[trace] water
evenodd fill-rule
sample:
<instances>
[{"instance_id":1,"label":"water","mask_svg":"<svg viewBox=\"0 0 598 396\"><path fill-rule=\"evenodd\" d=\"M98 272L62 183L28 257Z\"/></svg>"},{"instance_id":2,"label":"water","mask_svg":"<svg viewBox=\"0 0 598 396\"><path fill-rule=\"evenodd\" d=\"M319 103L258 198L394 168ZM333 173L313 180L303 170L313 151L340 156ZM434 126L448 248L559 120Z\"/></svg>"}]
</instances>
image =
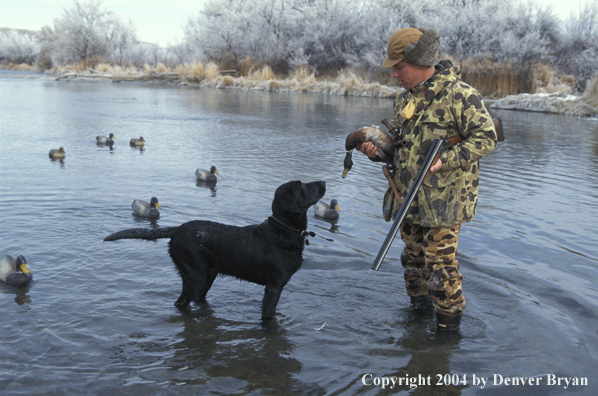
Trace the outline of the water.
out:
<instances>
[{"instance_id":1,"label":"water","mask_svg":"<svg viewBox=\"0 0 598 396\"><path fill-rule=\"evenodd\" d=\"M458 257L462 268L467 306L459 335L445 338L436 334L433 313L417 315L409 311L398 259L402 245L397 239L378 273L369 269L391 225L381 220L381 199L386 187L379 165L355 154L353 170L341 180L345 135L362 125L373 125L391 114L392 100L308 94L221 90L145 84L123 84L10 77L5 74L0 79L0 254L25 255L34 274L34 281L23 288L0 283L0 388L2 395L145 395L150 394L275 395L430 394L497 395L591 394L596 384L598 296L598 268L595 226L598 219L598 122L562 116L504 111L492 112L503 119L508 140L482 162L479 208L476 220L462 227ZM265 326L260 323L262 287L228 278L217 279L204 304L182 313L173 306L182 285L167 253L167 240L102 242L104 236L124 228L174 226L193 219L207 219L240 226L262 222L270 213L270 203L277 185L292 180L327 180L327 199L337 198L343 213L335 224L309 215L309 229L317 233L305 251L305 264L283 291L276 321ZM156 195L163 207L159 221L139 220L130 213L132 199L147 199ZM195 169L216 165L221 176L216 187L195 184ZM384 387L369 384L375 380L419 377L430 378L430 385ZM548 381L562 377L587 378L589 386L551 385ZM540 377L540 385L504 385L512 377ZM113 133L117 139L114 148L96 146L95 136ZM65 161L49 160L48 150L64 146ZM129 147L128 139L143 136L148 142L143 150ZM436 385L438 379L458 380L459 385ZM484 388L472 380L489 378Z\"/></svg>"}]
</instances>

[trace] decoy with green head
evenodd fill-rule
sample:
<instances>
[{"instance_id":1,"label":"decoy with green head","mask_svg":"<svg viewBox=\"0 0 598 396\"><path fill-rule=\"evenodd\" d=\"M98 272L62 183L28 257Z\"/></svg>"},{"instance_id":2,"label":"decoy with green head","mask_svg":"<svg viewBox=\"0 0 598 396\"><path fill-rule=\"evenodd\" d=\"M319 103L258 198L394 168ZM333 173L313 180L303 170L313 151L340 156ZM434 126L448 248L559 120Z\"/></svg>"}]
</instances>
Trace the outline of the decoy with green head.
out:
<instances>
[{"instance_id":1,"label":"decoy with green head","mask_svg":"<svg viewBox=\"0 0 598 396\"><path fill-rule=\"evenodd\" d=\"M340 215L339 212L341 210L336 199L332 199L329 204L320 200L315 206L315 215L326 219L333 220L338 219Z\"/></svg>"},{"instance_id":2,"label":"decoy with green head","mask_svg":"<svg viewBox=\"0 0 598 396\"><path fill-rule=\"evenodd\" d=\"M132 208L133 214L137 216L144 217L156 218L160 216L160 213L158 209L162 209L156 197L152 197L149 202L141 200L134 200L132 204Z\"/></svg>"},{"instance_id":3,"label":"decoy with green head","mask_svg":"<svg viewBox=\"0 0 598 396\"><path fill-rule=\"evenodd\" d=\"M3 282L14 285L26 284L32 280L32 273L28 267L25 257L22 254L17 257L6 255L2 260L0 264L0 278Z\"/></svg>"},{"instance_id":4,"label":"decoy with green head","mask_svg":"<svg viewBox=\"0 0 598 396\"><path fill-rule=\"evenodd\" d=\"M201 181L214 183L217 182L217 176L215 175L219 175L215 166L211 166L210 170L198 169L197 169L195 173L197 181Z\"/></svg>"},{"instance_id":5,"label":"decoy with green head","mask_svg":"<svg viewBox=\"0 0 598 396\"><path fill-rule=\"evenodd\" d=\"M49 152L49 157L53 159L64 159L65 157L65 149L62 147L58 148L60 149L51 149Z\"/></svg>"},{"instance_id":6,"label":"decoy with green head","mask_svg":"<svg viewBox=\"0 0 598 396\"><path fill-rule=\"evenodd\" d=\"M113 133L110 133L108 137L104 136L96 136L96 142L100 144L103 144L110 145L114 144L114 140L116 139Z\"/></svg>"},{"instance_id":7,"label":"decoy with green head","mask_svg":"<svg viewBox=\"0 0 598 396\"><path fill-rule=\"evenodd\" d=\"M138 139L134 138L130 139L130 145L133 146L139 147L144 145L145 140L142 136Z\"/></svg>"}]
</instances>

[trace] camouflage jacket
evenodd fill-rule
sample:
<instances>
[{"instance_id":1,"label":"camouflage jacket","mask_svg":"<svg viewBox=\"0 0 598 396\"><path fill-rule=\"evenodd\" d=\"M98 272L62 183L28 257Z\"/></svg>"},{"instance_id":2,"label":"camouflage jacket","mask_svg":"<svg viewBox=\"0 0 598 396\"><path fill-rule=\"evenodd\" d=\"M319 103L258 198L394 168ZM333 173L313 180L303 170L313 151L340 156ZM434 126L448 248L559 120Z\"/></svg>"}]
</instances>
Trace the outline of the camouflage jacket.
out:
<instances>
[{"instance_id":1,"label":"camouflage jacket","mask_svg":"<svg viewBox=\"0 0 598 396\"><path fill-rule=\"evenodd\" d=\"M478 92L460 79L459 70L443 60L442 64L449 67L438 66L435 74L428 80L411 90L403 92L395 101L393 125L400 134L397 138L405 139L408 143L403 147L396 149L394 158L395 172L393 177L403 201L406 196L433 140L438 137L451 137L460 135L465 139L441 154L442 167L437 173L427 175L409 209L404 221L430 227L444 227L474 220L478 195L479 173L478 160L494 150L497 142L493 122ZM387 191L384 200L384 220L389 221L399 208L392 195L392 191Z\"/></svg>"}]
</instances>

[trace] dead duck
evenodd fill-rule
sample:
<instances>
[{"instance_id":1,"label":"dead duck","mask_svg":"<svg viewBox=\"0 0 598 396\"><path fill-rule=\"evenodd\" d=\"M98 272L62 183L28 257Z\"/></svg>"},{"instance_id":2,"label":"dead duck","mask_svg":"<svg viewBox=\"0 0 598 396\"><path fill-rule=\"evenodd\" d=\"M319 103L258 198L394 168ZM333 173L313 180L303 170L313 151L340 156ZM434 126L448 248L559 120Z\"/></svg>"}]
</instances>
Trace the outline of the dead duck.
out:
<instances>
[{"instance_id":1,"label":"dead duck","mask_svg":"<svg viewBox=\"0 0 598 396\"><path fill-rule=\"evenodd\" d=\"M65 158L65 149L62 147L58 148L60 149L51 149L49 152L49 157L53 159L61 159Z\"/></svg>"},{"instance_id":2,"label":"dead duck","mask_svg":"<svg viewBox=\"0 0 598 396\"><path fill-rule=\"evenodd\" d=\"M339 212L341 210L338 205L337 199L332 199L329 204L320 200L315 206L315 215L326 219L333 220L338 219L340 215Z\"/></svg>"},{"instance_id":3,"label":"dead duck","mask_svg":"<svg viewBox=\"0 0 598 396\"><path fill-rule=\"evenodd\" d=\"M352 151L361 144L365 142L371 142L378 147L377 155L381 160L386 161L391 157L394 156L395 142L390 134L376 126L368 127L364 126L355 131L351 132L346 139L345 146L347 153L344 162L344 170L342 176L344 179L348 172L352 167Z\"/></svg>"},{"instance_id":4,"label":"dead duck","mask_svg":"<svg viewBox=\"0 0 598 396\"><path fill-rule=\"evenodd\" d=\"M110 133L108 137L104 136L96 136L96 142L99 144L103 144L110 145L114 144L115 137L113 133Z\"/></svg>"},{"instance_id":5,"label":"dead duck","mask_svg":"<svg viewBox=\"0 0 598 396\"><path fill-rule=\"evenodd\" d=\"M133 138L130 141L130 145L133 146L138 146L136 147L142 146L144 145L145 139L141 136L139 139Z\"/></svg>"},{"instance_id":6,"label":"dead duck","mask_svg":"<svg viewBox=\"0 0 598 396\"><path fill-rule=\"evenodd\" d=\"M0 264L0 278L3 282L14 285L26 284L32 280L32 274L27 265L26 258L20 254L16 259L10 255L6 255L2 260Z\"/></svg>"},{"instance_id":7,"label":"dead duck","mask_svg":"<svg viewBox=\"0 0 598 396\"><path fill-rule=\"evenodd\" d=\"M198 169L197 169L195 173L197 182L198 181L213 182L213 183L217 182L217 178L216 175L219 175L215 166L211 166L210 170Z\"/></svg>"},{"instance_id":8,"label":"dead duck","mask_svg":"<svg viewBox=\"0 0 598 396\"><path fill-rule=\"evenodd\" d=\"M134 215L142 217L147 217L156 218L160 216L160 213L158 209L162 209L156 197L151 197L150 202L139 200L134 200L132 203L132 210Z\"/></svg>"}]
</instances>

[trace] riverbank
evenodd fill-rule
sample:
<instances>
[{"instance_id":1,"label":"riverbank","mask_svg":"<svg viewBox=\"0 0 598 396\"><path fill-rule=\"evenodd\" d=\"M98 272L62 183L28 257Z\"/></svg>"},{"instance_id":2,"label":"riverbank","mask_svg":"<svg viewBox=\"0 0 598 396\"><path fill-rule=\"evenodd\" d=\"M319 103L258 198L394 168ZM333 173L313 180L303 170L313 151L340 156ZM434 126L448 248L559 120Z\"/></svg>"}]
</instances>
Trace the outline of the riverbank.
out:
<instances>
[{"instance_id":1,"label":"riverbank","mask_svg":"<svg viewBox=\"0 0 598 396\"><path fill-rule=\"evenodd\" d=\"M395 98L402 92L402 88L369 81L352 71L341 71L334 77L318 77L304 69L300 69L285 78L279 78L267 66L252 72L240 77L236 70L221 71L215 64L195 65L183 65L175 69L161 67L140 69L116 67L101 65L94 69L78 70L56 68L49 74L56 80L83 79L96 79L117 82L163 83L222 89L234 89L281 92L299 92L322 93L333 95L387 98ZM499 99L488 99L487 104L491 109L512 110L549 113L588 118L598 118L598 76L589 83L584 95L578 96L561 93L543 93L510 95Z\"/></svg>"}]
</instances>

